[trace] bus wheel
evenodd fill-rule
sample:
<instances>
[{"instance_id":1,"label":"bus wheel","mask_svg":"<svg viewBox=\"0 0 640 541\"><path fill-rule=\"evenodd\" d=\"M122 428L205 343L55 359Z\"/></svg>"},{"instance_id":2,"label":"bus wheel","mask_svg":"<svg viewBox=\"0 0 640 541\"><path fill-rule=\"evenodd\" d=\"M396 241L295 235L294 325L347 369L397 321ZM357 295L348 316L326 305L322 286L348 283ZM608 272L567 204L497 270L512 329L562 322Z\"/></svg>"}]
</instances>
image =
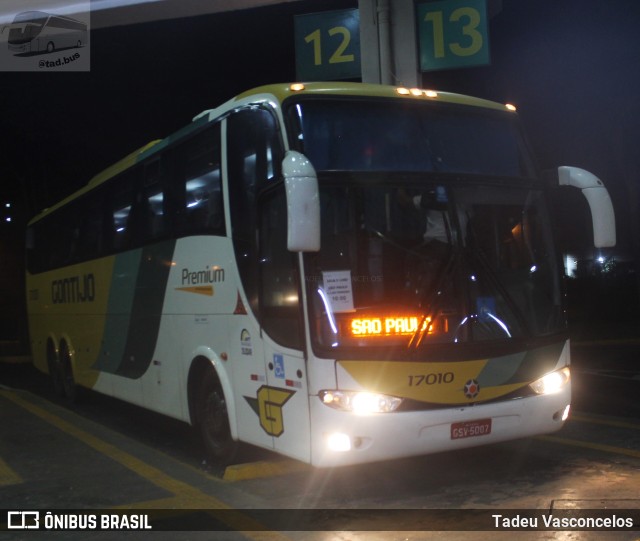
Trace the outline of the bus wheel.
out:
<instances>
[{"instance_id":1,"label":"bus wheel","mask_svg":"<svg viewBox=\"0 0 640 541\"><path fill-rule=\"evenodd\" d=\"M53 42L48 42L46 47L47 53L51 53L54 52L55 48L55 46Z\"/></svg>"},{"instance_id":2,"label":"bus wheel","mask_svg":"<svg viewBox=\"0 0 640 541\"><path fill-rule=\"evenodd\" d=\"M209 369L201 383L197 397L197 427L204 446L207 457L215 464L219 466L224 466L232 462L236 454L238 446L237 442L232 439L229 423L226 401L221 386L215 373Z\"/></svg>"},{"instance_id":3,"label":"bus wheel","mask_svg":"<svg viewBox=\"0 0 640 541\"><path fill-rule=\"evenodd\" d=\"M65 397L69 403L75 403L78 398L78 392L79 390L74 378L70 355L67 344L63 343L60 349L60 375Z\"/></svg>"},{"instance_id":4,"label":"bus wheel","mask_svg":"<svg viewBox=\"0 0 640 541\"><path fill-rule=\"evenodd\" d=\"M62 374L59 360L54 348L50 343L47 349L47 358L49 373L55 395L60 397L64 396L64 390Z\"/></svg>"}]
</instances>

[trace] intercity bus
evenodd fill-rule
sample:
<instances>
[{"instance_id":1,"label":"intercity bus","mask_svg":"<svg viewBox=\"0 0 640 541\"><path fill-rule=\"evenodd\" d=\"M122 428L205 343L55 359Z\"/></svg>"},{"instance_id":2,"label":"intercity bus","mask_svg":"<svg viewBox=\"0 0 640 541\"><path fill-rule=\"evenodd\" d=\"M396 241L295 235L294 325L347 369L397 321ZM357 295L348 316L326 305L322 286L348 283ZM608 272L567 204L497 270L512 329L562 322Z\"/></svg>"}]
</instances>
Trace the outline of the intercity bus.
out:
<instances>
[{"instance_id":1,"label":"intercity bus","mask_svg":"<svg viewBox=\"0 0 640 541\"><path fill-rule=\"evenodd\" d=\"M559 430L568 415L570 404L570 356L562 289L562 274L546 200L556 187L538 172L512 107L451 93L353 83L311 83L262 86L196 116L192 123L167 138L149 143L95 176L84 188L38 215L28 226L27 296L32 353L36 367L51 376L55 390L73 400L82 386L195 425L209 457L223 464L231 461L241 441L322 467L369 462L500 442ZM608 246L615 242L614 216L608 193L598 178L578 168L560 167L554 182L581 188L592 210L595 245Z\"/></svg>"},{"instance_id":2,"label":"intercity bus","mask_svg":"<svg viewBox=\"0 0 640 541\"><path fill-rule=\"evenodd\" d=\"M15 53L31 53L46 52L50 53L56 50L73 47L81 47L87 43L87 25L81 21L65 16L51 14L40 11L25 11L16 15L12 24L5 27L9 29L8 42L8 49Z\"/></svg>"}]
</instances>

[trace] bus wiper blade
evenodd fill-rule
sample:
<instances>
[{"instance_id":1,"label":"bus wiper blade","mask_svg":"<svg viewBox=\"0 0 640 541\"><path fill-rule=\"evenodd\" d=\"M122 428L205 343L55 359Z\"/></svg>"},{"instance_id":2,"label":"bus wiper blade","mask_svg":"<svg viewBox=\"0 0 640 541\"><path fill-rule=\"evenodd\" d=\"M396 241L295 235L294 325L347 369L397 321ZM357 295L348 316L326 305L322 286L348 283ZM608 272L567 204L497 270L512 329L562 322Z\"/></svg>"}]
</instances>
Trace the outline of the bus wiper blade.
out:
<instances>
[{"instance_id":1,"label":"bus wiper blade","mask_svg":"<svg viewBox=\"0 0 640 541\"><path fill-rule=\"evenodd\" d=\"M416 250L406 247L390 238L379 231L374 229L369 229L369 231L384 242L389 244L394 247L418 258L419 259L424 260L428 259L427 255Z\"/></svg>"},{"instance_id":2,"label":"bus wiper blade","mask_svg":"<svg viewBox=\"0 0 640 541\"><path fill-rule=\"evenodd\" d=\"M425 336L428 334L430 325L425 323L432 321L434 316L442 301L443 297L441 290L447 276L453 273L461 258L461 253L460 248L451 248L451 252L447 261L442 267L436 278L432 287L426 288L421 297L419 304L420 307L424 306L423 314L418 325L416 330L411 337L406 348L418 348Z\"/></svg>"},{"instance_id":3,"label":"bus wiper blade","mask_svg":"<svg viewBox=\"0 0 640 541\"><path fill-rule=\"evenodd\" d=\"M531 337L531 332L528 324L520 309L511 295L502 283L496 273L491 267L484 254L478 251L470 251L471 257L476 261L477 261L484 274L495 289L503 298L525 334Z\"/></svg>"}]
</instances>

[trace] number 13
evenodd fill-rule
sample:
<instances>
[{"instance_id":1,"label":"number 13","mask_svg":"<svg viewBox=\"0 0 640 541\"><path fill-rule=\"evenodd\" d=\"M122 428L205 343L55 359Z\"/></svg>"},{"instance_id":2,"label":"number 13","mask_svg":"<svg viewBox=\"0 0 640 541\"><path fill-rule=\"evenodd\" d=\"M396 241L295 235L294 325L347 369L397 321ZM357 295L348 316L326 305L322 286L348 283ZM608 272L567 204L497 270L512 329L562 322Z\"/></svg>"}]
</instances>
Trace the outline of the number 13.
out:
<instances>
[{"instance_id":1,"label":"number 13","mask_svg":"<svg viewBox=\"0 0 640 541\"><path fill-rule=\"evenodd\" d=\"M462 27L462 34L470 38L470 45L464 46L457 42L449 43L449 49L454 55L464 57L473 55L480 51L483 45L483 36L477 29L481 21L480 13L476 9L469 7L462 7L453 11L448 20L453 23L462 23L461 19L466 19L466 23ZM446 55L445 47L443 13L442 11L434 11L426 13L425 21L433 24L434 54L435 58L442 58Z\"/></svg>"}]
</instances>

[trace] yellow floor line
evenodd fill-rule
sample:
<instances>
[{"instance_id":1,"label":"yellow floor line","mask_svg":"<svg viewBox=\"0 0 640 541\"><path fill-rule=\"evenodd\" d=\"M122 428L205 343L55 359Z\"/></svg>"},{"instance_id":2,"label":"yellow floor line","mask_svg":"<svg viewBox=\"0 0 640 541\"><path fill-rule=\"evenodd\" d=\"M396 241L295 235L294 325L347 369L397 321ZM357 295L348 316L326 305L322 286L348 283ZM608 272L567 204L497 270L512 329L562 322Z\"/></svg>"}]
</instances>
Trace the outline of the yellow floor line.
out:
<instances>
[{"instance_id":1,"label":"yellow floor line","mask_svg":"<svg viewBox=\"0 0 640 541\"><path fill-rule=\"evenodd\" d=\"M257 541L290 541L290 538L278 532L269 531L264 527L240 511L233 513L233 507L214 497L204 493L185 482L176 479L135 457L79 428L73 424L47 411L12 392L0 390L0 395L10 400L19 406L103 454L159 487L170 492L176 496L172 501L185 509L226 510L220 519L236 531L242 532L244 536ZM244 530L248 527L251 531Z\"/></svg>"},{"instance_id":2,"label":"yellow floor line","mask_svg":"<svg viewBox=\"0 0 640 541\"><path fill-rule=\"evenodd\" d=\"M623 428L636 430L640 430L640 425L624 421L604 419L597 418L579 414L572 414L569 420L574 420L580 422L610 426L619 428Z\"/></svg>"},{"instance_id":3,"label":"yellow floor line","mask_svg":"<svg viewBox=\"0 0 640 541\"><path fill-rule=\"evenodd\" d=\"M578 447L607 452L608 453L628 456L640 459L640 451L631 449L621 448L604 444L600 444L558 437L556 436L537 436L536 439L565 445Z\"/></svg>"},{"instance_id":4,"label":"yellow floor line","mask_svg":"<svg viewBox=\"0 0 640 541\"><path fill-rule=\"evenodd\" d=\"M19 484L23 482L23 480L16 472L12 470L6 462L0 457L0 486L5 486Z\"/></svg>"},{"instance_id":5,"label":"yellow floor line","mask_svg":"<svg viewBox=\"0 0 640 541\"><path fill-rule=\"evenodd\" d=\"M301 472L310 470L308 465L294 460L277 460L272 461L259 461L228 466L225 470L223 477L224 481L234 482L244 480L279 476L291 473Z\"/></svg>"},{"instance_id":6,"label":"yellow floor line","mask_svg":"<svg viewBox=\"0 0 640 541\"><path fill-rule=\"evenodd\" d=\"M110 509L121 509L125 510L132 509L138 510L151 509L160 509L164 510L175 509L179 509L184 506L182 499L178 496L174 496L170 497L133 503L128 503L124 505L110 507Z\"/></svg>"}]
</instances>

